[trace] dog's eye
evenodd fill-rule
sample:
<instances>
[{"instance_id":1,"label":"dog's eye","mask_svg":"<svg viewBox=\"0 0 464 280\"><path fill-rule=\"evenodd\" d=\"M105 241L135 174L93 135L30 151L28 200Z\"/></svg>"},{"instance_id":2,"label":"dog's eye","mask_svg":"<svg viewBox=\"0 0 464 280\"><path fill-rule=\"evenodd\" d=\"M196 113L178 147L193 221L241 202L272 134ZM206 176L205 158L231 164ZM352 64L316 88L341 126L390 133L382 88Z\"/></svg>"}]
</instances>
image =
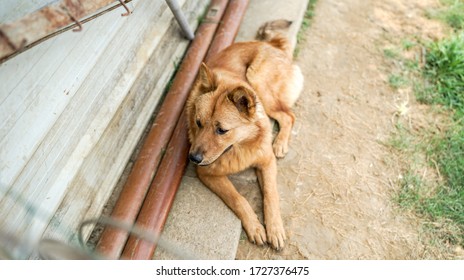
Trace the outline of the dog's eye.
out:
<instances>
[{"instance_id":1,"label":"dog's eye","mask_svg":"<svg viewBox=\"0 0 464 280\"><path fill-rule=\"evenodd\" d=\"M219 127L217 127L216 130L216 134L221 135L222 135L228 132L228 130L223 129Z\"/></svg>"},{"instance_id":2,"label":"dog's eye","mask_svg":"<svg viewBox=\"0 0 464 280\"><path fill-rule=\"evenodd\" d=\"M198 120L200 119L196 120L196 125L200 128L202 128L203 127L200 120Z\"/></svg>"}]
</instances>

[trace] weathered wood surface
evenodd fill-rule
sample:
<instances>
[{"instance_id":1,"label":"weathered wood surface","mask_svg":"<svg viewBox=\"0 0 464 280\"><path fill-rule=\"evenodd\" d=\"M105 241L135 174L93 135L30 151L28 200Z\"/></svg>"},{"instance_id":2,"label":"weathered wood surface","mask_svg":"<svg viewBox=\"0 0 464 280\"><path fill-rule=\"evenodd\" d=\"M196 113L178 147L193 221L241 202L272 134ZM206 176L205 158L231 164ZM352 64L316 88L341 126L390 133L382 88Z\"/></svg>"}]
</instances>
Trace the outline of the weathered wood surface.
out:
<instances>
[{"instance_id":1,"label":"weathered wood surface","mask_svg":"<svg viewBox=\"0 0 464 280\"><path fill-rule=\"evenodd\" d=\"M84 219L98 216L109 196L175 68L176 60L180 59L188 43L182 36L172 14L163 1L140 0L132 2L134 6L133 15L122 18L117 10L89 22L81 33L66 32L15 57L0 66L0 229L21 239L23 244L34 243L44 235L69 241L74 240L78 225ZM196 27L197 21L208 1L180 1L192 27ZM28 252L21 248L14 257L27 257Z\"/></svg>"}]
</instances>

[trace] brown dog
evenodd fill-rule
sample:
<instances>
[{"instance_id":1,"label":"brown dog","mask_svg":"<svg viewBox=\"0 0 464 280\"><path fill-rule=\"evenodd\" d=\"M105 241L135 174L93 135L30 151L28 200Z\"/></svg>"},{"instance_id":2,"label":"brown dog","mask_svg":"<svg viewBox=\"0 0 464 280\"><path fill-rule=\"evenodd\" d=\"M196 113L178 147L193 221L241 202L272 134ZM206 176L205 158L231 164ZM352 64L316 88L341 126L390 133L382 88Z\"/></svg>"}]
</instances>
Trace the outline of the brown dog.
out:
<instances>
[{"instance_id":1,"label":"brown dog","mask_svg":"<svg viewBox=\"0 0 464 280\"><path fill-rule=\"evenodd\" d=\"M250 241L262 245L267 242L274 248L278 250L283 248L286 237L281 218L276 180L276 157L283 158L288 151L288 143L295 116L290 110L303 88L303 77L298 66L292 64L291 46L284 37L277 35L262 41L235 43L219 53L202 66L187 103L190 148L189 159L198 166L197 173L200 180L222 199L235 213L240 219ZM239 194L227 176L250 167L255 168L264 199L264 209L265 229L245 198ZM276 120L281 130L272 143L272 128L268 116ZM267 31L262 28L261 33Z\"/></svg>"}]
</instances>

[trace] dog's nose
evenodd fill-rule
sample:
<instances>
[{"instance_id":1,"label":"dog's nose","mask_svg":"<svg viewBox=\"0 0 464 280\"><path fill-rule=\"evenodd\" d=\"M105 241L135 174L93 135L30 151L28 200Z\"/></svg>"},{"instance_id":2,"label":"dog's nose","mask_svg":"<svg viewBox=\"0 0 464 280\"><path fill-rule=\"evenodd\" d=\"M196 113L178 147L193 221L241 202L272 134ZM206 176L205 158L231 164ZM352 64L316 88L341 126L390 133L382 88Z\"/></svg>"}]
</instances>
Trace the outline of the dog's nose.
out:
<instances>
[{"instance_id":1,"label":"dog's nose","mask_svg":"<svg viewBox=\"0 0 464 280\"><path fill-rule=\"evenodd\" d=\"M202 155L198 153L199 154L189 154L189 158L193 163L198 164L202 162L203 158L203 156Z\"/></svg>"}]
</instances>

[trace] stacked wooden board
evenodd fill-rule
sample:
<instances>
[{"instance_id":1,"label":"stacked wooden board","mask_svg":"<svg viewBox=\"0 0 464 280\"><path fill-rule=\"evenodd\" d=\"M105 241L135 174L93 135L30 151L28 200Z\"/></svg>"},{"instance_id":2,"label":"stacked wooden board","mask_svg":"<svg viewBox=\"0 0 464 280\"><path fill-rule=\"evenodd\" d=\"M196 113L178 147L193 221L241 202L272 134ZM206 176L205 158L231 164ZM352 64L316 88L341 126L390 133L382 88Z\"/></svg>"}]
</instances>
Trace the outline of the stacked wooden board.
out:
<instances>
[{"instance_id":1,"label":"stacked wooden board","mask_svg":"<svg viewBox=\"0 0 464 280\"><path fill-rule=\"evenodd\" d=\"M89 218L98 217L154 110L189 42L182 37L180 29L164 1L135 0L128 6L134 11L129 17L121 17L122 10L117 9L85 24L81 32L66 32L43 43L7 61L0 65L0 235L10 238L9 245L2 243L14 258L28 258L33 254L35 245L42 238L47 237L76 243L77 229L82 221ZM191 27L195 29L208 1L192 1L178 0Z\"/></svg>"}]
</instances>

